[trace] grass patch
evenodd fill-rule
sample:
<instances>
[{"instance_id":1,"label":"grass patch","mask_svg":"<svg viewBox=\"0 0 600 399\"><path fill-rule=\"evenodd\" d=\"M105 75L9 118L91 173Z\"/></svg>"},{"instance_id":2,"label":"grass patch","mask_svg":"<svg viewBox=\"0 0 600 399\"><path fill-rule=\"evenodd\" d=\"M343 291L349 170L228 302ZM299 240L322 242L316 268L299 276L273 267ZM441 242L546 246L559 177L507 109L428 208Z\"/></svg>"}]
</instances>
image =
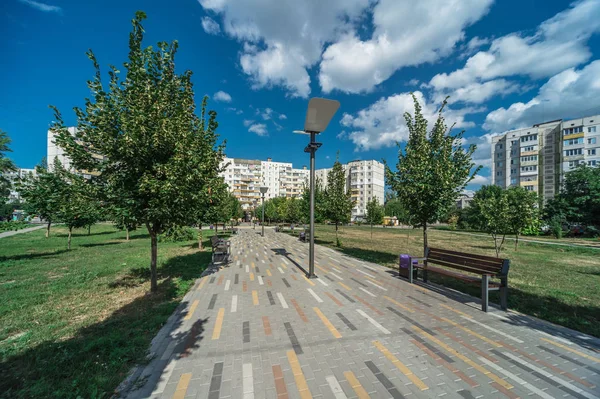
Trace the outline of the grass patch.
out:
<instances>
[{"instance_id":1,"label":"grass patch","mask_svg":"<svg viewBox=\"0 0 600 399\"><path fill-rule=\"evenodd\" d=\"M520 242L518 251L514 251L514 243L508 242L500 257L511 259L511 266L509 276L509 308L527 314L595 336L600 338L600 250L591 248L557 246L542 244ZM382 228L373 229L373 239L368 227L343 227L339 233L343 248L335 247L335 227L320 225L316 227L315 242L338 250L351 256L398 269L398 254L403 253L422 255L423 248L422 230ZM495 256L493 241L490 237L469 236L441 230L430 230L428 239L430 247L435 247L491 256ZM480 297L480 286L465 284L460 281L431 273L430 279L443 285ZM496 292L491 292L489 300L500 302Z\"/></svg>"},{"instance_id":2,"label":"grass patch","mask_svg":"<svg viewBox=\"0 0 600 399\"><path fill-rule=\"evenodd\" d=\"M0 397L13 398L47 397L74 398L109 398L134 364L144 362L150 342L210 261L210 250L198 251L196 240L186 242L160 243L158 257L159 289L157 293L149 294L150 239L144 230L133 232L129 242L125 241L125 234L108 225L97 225L92 228L92 234L88 236L86 230L77 230L74 234L72 251L66 251L66 228L54 227L50 239L44 238L44 230L3 238L0 242L0 373ZM205 245L209 245L208 239L213 231L204 231Z\"/></svg>"}]
</instances>

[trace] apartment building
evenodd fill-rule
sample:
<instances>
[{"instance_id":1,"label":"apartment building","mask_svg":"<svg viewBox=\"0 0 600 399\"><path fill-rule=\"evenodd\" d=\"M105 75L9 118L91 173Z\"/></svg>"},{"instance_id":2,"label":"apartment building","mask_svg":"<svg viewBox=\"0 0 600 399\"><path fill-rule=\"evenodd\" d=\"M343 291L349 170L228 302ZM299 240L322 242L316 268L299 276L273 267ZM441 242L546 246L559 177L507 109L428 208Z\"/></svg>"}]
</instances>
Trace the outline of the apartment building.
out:
<instances>
[{"instance_id":1,"label":"apartment building","mask_svg":"<svg viewBox=\"0 0 600 399\"><path fill-rule=\"evenodd\" d=\"M259 201L261 197L259 187L264 186L269 187L264 199L278 197L297 198L302 196L304 189L309 183L309 171L306 166L300 169L293 168L292 163L274 162L269 157L266 161L250 160L235 158L224 158L222 166L227 165L222 175L231 192L239 199L244 210L252 209L255 201ZM343 166L347 181L347 190L352 191L352 196L356 204L352 212L352 220L364 218L366 214L366 203L376 196L380 203L384 203L384 168L382 163L372 160L370 161L353 161ZM324 168L315 171L315 176L321 183L323 188L327 186L328 174L332 168Z\"/></svg>"},{"instance_id":2,"label":"apartment building","mask_svg":"<svg viewBox=\"0 0 600 399\"><path fill-rule=\"evenodd\" d=\"M37 173L35 169L19 168L14 171L6 172L5 174L6 178L10 181L11 185L10 190L8 197L8 202L20 202L22 199L21 194L17 190L16 186L20 180L26 177L30 174L36 177Z\"/></svg>"},{"instance_id":3,"label":"apartment building","mask_svg":"<svg viewBox=\"0 0 600 399\"><path fill-rule=\"evenodd\" d=\"M80 170L76 170L72 167L70 159L63 149L55 144L55 132L48 130L47 135L47 158L48 170L52 171L54 167L54 161L57 157L64 168L73 172L79 174L88 179L99 174L100 173L96 171ZM69 127L68 130L70 134L75 135L76 131L76 127ZM98 154L92 153L92 156L97 159L103 159L103 156Z\"/></svg>"},{"instance_id":4,"label":"apartment building","mask_svg":"<svg viewBox=\"0 0 600 399\"><path fill-rule=\"evenodd\" d=\"M600 115L565 121L558 120L536 124L529 128L519 129L506 132L492 138L492 183L504 188L515 186L520 186L537 193L543 201L551 199L559 192L564 173L572 169L580 163L585 163L591 166L600 165Z\"/></svg>"}]
</instances>

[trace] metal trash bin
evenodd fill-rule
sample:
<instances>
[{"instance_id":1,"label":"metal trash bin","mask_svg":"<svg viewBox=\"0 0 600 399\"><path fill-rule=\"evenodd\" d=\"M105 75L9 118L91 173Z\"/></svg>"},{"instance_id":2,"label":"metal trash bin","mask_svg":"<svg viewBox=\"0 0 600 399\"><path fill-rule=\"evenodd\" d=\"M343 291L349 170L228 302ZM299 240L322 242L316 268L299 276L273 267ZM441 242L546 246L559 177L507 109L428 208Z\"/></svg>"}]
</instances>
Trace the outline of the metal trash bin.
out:
<instances>
[{"instance_id":1,"label":"metal trash bin","mask_svg":"<svg viewBox=\"0 0 600 399\"><path fill-rule=\"evenodd\" d=\"M399 257L399 274L400 276L408 279L409 277L409 265L410 255L408 254L400 254ZM413 269L413 279L416 279L417 275L417 268ZM417 265L418 261L417 260L413 260L413 265Z\"/></svg>"}]
</instances>

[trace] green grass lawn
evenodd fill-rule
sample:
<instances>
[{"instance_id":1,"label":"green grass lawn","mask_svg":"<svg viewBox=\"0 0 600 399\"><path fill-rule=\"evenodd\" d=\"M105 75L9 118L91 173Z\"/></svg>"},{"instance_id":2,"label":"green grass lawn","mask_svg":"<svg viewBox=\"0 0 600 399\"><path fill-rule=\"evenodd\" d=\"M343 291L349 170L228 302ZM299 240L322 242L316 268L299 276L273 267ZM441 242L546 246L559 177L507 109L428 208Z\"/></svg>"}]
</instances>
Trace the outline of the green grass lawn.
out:
<instances>
[{"instance_id":1,"label":"green grass lawn","mask_svg":"<svg viewBox=\"0 0 600 399\"><path fill-rule=\"evenodd\" d=\"M74 234L71 251L66 251L66 229L53 227L51 238L45 239L43 230L0 239L0 397L13 398L53 397L62 398L98 398L109 397L135 363L143 362L151 340L180 302L182 298L210 261L210 250L198 251L197 241L158 244L159 292L149 295L150 240L145 230L134 232L129 242L125 241L125 233L116 230L110 225L93 226L90 236L82 229ZM212 232L205 231L205 246Z\"/></svg>"},{"instance_id":2,"label":"green grass lawn","mask_svg":"<svg viewBox=\"0 0 600 399\"><path fill-rule=\"evenodd\" d=\"M533 243L520 243L517 252L514 248L514 242L509 241L500 256L511 260L509 276L509 308L524 313L592 335L600 338L600 249L565 247ZM422 230L382 228L374 228L372 240L369 227L343 227L339 233L343 248L335 248L335 226L318 225L316 229L315 238L316 242L339 250L349 255L365 260L374 262L398 269L398 254L405 253L422 256L423 252ZM469 236L441 230L429 230L429 246L491 256L495 256L493 241L488 237ZM431 280L467 293L480 297L480 286L465 284L457 280L430 273ZM497 293L492 292L490 299L498 303Z\"/></svg>"}]
</instances>

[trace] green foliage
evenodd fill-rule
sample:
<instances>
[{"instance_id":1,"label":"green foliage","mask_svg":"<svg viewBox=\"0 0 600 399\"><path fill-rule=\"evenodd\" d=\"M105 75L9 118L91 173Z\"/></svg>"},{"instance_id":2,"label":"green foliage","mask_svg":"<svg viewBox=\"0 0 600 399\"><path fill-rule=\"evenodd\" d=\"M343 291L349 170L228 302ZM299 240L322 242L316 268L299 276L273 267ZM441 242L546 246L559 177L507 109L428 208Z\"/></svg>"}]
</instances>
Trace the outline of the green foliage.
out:
<instances>
[{"instance_id":1,"label":"green foliage","mask_svg":"<svg viewBox=\"0 0 600 399\"><path fill-rule=\"evenodd\" d=\"M11 231L16 231L25 228L30 227L32 226L28 223L20 221L2 221L4 222L0 222L0 232Z\"/></svg>"},{"instance_id":2,"label":"green foliage","mask_svg":"<svg viewBox=\"0 0 600 399\"><path fill-rule=\"evenodd\" d=\"M458 224L459 218L460 217L456 214L454 214L449 217L447 222L450 229L451 230L456 230Z\"/></svg>"},{"instance_id":3,"label":"green foliage","mask_svg":"<svg viewBox=\"0 0 600 399\"><path fill-rule=\"evenodd\" d=\"M173 226L166 229L159 237L159 241L163 242L180 242L193 240L197 237L197 232L191 228L186 226Z\"/></svg>"},{"instance_id":4,"label":"green foliage","mask_svg":"<svg viewBox=\"0 0 600 399\"><path fill-rule=\"evenodd\" d=\"M560 193L553 199L547 202L544 211L544 219L548 222L555 219L561 220L561 222L575 223L594 226L600 226L600 168L580 165L573 170L566 173L564 177L564 184Z\"/></svg>"},{"instance_id":5,"label":"green foliage","mask_svg":"<svg viewBox=\"0 0 600 399\"><path fill-rule=\"evenodd\" d=\"M156 291L157 235L170 226L196 224L206 206L211 187L218 179L224 147L217 145L217 127L216 112L210 110L206 119L207 96L203 99L199 117L197 117L191 70L177 75L174 60L179 43L158 42L156 51L152 47L142 48L144 32L142 22L146 17L143 12L137 12L132 22L133 27L129 38L129 58L124 64L126 72L123 80L117 67L109 66L109 84L102 82L100 67L92 50L87 53L96 71L95 77L87 83L92 97L86 100L84 109L76 107L77 127L74 136L68 131L58 110L54 108L56 121L51 128L57 133L56 143L68 154L77 170L96 170L100 183L107 191L128 200L117 205L127 207L129 216L146 226L151 237L151 290Z\"/></svg>"},{"instance_id":6,"label":"green foliage","mask_svg":"<svg viewBox=\"0 0 600 399\"><path fill-rule=\"evenodd\" d=\"M402 224L411 225L411 216L407 209L403 206L401 200L395 197L387 200L384 207L384 212L385 216L396 217L398 221Z\"/></svg>"},{"instance_id":7,"label":"green foliage","mask_svg":"<svg viewBox=\"0 0 600 399\"><path fill-rule=\"evenodd\" d=\"M472 145L467 149L463 149L462 140L464 131L454 135L448 131L442 112L447 102L446 99L439 110L437 120L428 135L426 120L422 113L422 108L413 94L415 113L413 118L408 112L404 115L409 131L409 138L404 151L399 145L397 171L393 172L387 165L385 172L387 183L396 194L405 209L412 215L411 224L415 227L423 227L424 247L427 247L427 225L442 219L455 204L456 200L467 184L481 168L477 167L471 174L474 165L471 158L477 146Z\"/></svg>"},{"instance_id":8,"label":"green foliage","mask_svg":"<svg viewBox=\"0 0 600 399\"><path fill-rule=\"evenodd\" d=\"M376 224L383 224L384 210L383 206L379 204L377 197L373 197L373 199L367 202L366 211L366 222L371 225Z\"/></svg>"},{"instance_id":9,"label":"green foliage","mask_svg":"<svg viewBox=\"0 0 600 399\"><path fill-rule=\"evenodd\" d=\"M11 184L9 179L5 175L6 173L15 171L16 167L11 159L6 156L6 152L11 152L10 146L11 140L7 133L1 130L0 131L0 203L4 204L7 200L10 193Z\"/></svg>"},{"instance_id":10,"label":"green foliage","mask_svg":"<svg viewBox=\"0 0 600 399\"><path fill-rule=\"evenodd\" d=\"M326 207L327 209L325 194L321 181L317 178L315 182L315 208L314 213L315 223L323 223L326 218ZM306 224L309 224L310 210L310 187L306 186L304 189L300 202L301 221Z\"/></svg>"},{"instance_id":11,"label":"green foliage","mask_svg":"<svg viewBox=\"0 0 600 399\"><path fill-rule=\"evenodd\" d=\"M506 235L511 232L509 202L507 192L500 187L495 185L483 186L480 190L475 193L471 206L478 211L479 220L484 231L490 234L494 241L496 256L499 257Z\"/></svg>"},{"instance_id":12,"label":"green foliage","mask_svg":"<svg viewBox=\"0 0 600 399\"><path fill-rule=\"evenodd\" d=\"M507 215L510 232L515 235L515 251L518 248L519 236L524 233L525 229L531 229L534 224L539 221L538 197L536 193L525 189L521 187L511 187L506 190L506 194L508 203L508 213Z\"/></svg>"},{"instance_id":13,"label":"green foliage","mask_svg":"<svg viewBox=\"0 0 600 399\"><path fill-rule=\"evenodd\" d=\"M285 202L286 206L285 211L287 221L294 224L298 223L301 219L301 200L295 199L297 198L292 197Z\"/></svg>"},{"instance_id":14,"label":"green foliage","mask_svg":"<svg viewBox=\"0 0 600 399\"><path fill-rule=\"evenodd\" d=\"M553 216L549 221L549 223L550 229L555 238L560 239L563 237L563 221L561 217L559 216Z\"/></svg>"},{"instance_id":15,"label":"green foliage","mask_svg":"<svg viewBox=\"0 0 600 399\"><path fill-rule=\"evenodd\" d=\"M347 223L350 221L352 209L355 206L350 193L346 188L346 176L342 166L337 158L332 168L328 173L327 186L325 193L324 200L325 208L325 218L335 224L337 232L339 224Z\"/></svg>"}]
</instances>

